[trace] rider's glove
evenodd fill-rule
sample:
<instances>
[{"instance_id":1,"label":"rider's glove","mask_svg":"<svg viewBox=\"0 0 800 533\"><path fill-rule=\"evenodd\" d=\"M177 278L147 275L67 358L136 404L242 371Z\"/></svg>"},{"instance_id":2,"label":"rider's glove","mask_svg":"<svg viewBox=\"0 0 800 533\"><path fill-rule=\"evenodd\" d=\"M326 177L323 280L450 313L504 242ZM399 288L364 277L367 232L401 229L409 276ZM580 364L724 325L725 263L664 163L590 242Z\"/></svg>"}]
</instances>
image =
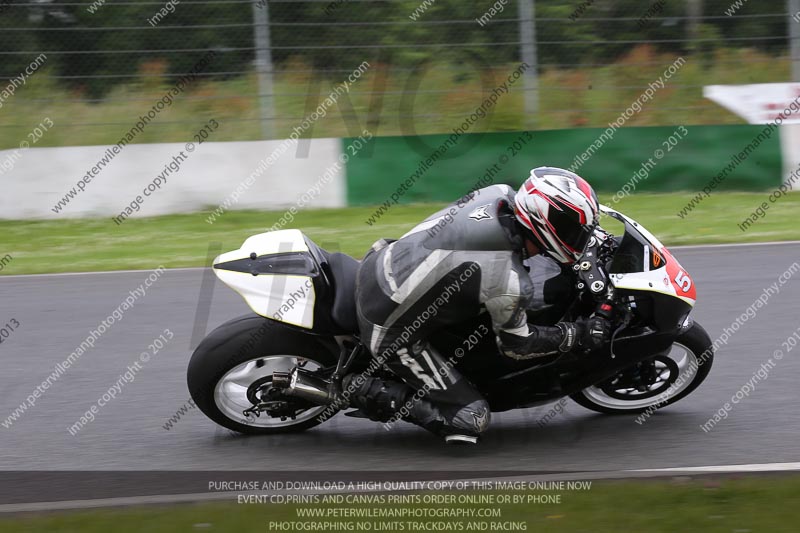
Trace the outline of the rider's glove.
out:
<instances>
[{"instance_id":1,"label":"rider's glove","mask_svg":"<svg viewBox=\"0 0 800 533\"><path fill-rule=\"evenodd\" d=\"M600 317L593 317L588 319L575 322L577 343L586 351L592 351L601 347L609 340L611 333L611 326L608 320Z\"/></svg>"},{"instance_id":2,"label":"rider's glove","mask_svg":"<svg viewBox=\"0 0 800 533\"><path fill-rule=\"evenodd\" d=\"M498 334L498 347L505 356L519 360L524 360L568 352L579 347L587 352L602 346L610 336L610 324L602 318L597 317L576 322L560 322L554 327L526 325L527 335L517 335L511 332L500 330Z\"/></svg>"}]
</instances>

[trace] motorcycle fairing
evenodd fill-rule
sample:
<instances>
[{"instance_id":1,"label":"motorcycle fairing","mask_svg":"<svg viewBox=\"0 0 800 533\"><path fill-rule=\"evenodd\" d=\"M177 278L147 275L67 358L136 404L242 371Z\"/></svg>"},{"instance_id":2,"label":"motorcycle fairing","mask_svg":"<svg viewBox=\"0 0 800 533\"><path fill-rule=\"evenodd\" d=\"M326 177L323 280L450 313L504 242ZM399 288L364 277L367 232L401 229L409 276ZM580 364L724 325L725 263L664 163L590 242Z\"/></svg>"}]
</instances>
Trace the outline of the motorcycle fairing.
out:
<instances>
[{"instance_id":1,"label":"motorcycle fairing","mask_svg":"<svg viewBox=\"0 0 800 533\"><path fill-rule=\"evenodd\" d=\"M240 249L221 254L214 261L213 270L220 280L241 295L250 308L256 313L267 318L308 329L313 329L315 304L317 297L314 279L320 273L302 231L290 229L259 234L248 238Z\"/></svg>"},{"instance_id":2,"label":"motorcycle fairing","mask_svg":"<svg viewBox=\"0 0 800 533\"><path fill-rule=\"evenodd\" d=\"M660 293L680 299L693 307L696 302L696 290L692 279L686 271L663 244L659 240L640 224L631 218L601 204L600 209L603 213L612 217L625 224L625 233L635 237L643 243L644 251L641 267L638 271L618 272L611 272L610 277L611 281L616 288Z\"/></svg>"}]
</instances>

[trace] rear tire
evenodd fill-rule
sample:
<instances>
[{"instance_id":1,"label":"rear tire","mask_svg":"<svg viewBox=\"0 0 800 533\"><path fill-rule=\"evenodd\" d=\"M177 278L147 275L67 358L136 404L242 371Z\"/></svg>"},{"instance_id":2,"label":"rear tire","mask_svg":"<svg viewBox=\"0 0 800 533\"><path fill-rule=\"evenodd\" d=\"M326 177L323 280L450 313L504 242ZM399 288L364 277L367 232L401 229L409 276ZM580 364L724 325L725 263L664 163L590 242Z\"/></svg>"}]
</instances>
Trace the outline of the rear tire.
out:
<instances>
[{"instance_id":1,"label":"rear tire","mask_svg":"<svg viewBox=\"0 0 800 533\"><path fill-rule=\"evenodd\" d=\"M304 363L317 367L328 367L336 364L339 354L332 351L332 346L324 343L324 339L255 315L247 315L232 320L218 327L203 340L192 355L187 372L187 382L191 397L198 408L208 417L219 425L240 433L262 435L299 432L311 428L332 417L337 411L328 408L324 418L318 414L309 418L298 417L297 421L280 422L266 413L262 413L250 423L242 413L234 419L236 406L248 407L248 402L234 401L221 395L220 382L226 376L245 373L244 380L249 379L249 374L236 368L264 368L262 374L268 374L269 365L265 366L264 362L279 361L284 357L287 364L297 358ZM272 422L268 419L274 419L276 425L263 425ZM314 410L310 408L302 412L307 414ZM318 411L324 408L314 406Z\"/></svg>"},{"instance_id":2,"label":"rear tire","mask_svg":"<svg viewBox=\"0 0 800 533\"><path fill-rule=\"evenodd\" d=\"M670 378L683 377L692 357L698 368L681 386L675 387L672 394L667 395L663 393L647 398L641 397L637 400L633 400L627 403L616 394L612 396L602 389L597 387L590 387L571 396L575 402L588 409L607 414L637 414L662 408L677 402L691 393L706 379L712 366L714 354L710 337L701 325L695 322L686 330L678 336L673 347L673 352L677 349L685 350L687 361L681 368L681 373Z\"/></svg>"}]
</instances>

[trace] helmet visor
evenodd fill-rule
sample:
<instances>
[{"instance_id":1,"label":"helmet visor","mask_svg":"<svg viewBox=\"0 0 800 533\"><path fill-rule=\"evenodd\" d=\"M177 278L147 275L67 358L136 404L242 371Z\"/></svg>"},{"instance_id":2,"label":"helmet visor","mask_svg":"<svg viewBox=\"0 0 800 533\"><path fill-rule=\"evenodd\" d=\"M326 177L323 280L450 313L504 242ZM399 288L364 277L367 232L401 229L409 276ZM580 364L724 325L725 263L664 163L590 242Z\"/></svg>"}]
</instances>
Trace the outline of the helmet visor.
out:
<instances>
[{"instance_id":1,"label":"helmet visor","mask_svg":"<svg viewBox=\"0 0 800 533\"><path fill-rule=\"evenodd\" d=\"M582 255L594 230L594 226L586 225L580 223L580 215L572 209L566 208L562 210L551 209L549 216L549 221L553 228L558 239L564 243L568 248L568 252L575 257Z\"/></svg>"}]
</instances>

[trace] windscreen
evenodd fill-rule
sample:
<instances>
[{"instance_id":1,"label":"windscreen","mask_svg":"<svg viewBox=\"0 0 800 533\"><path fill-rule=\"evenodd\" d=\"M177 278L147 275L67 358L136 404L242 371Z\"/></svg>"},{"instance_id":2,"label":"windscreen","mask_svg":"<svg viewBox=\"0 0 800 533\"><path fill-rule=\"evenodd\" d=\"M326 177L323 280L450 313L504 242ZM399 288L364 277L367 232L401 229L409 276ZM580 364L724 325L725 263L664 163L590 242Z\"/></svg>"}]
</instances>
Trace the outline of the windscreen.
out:
<instances>
[{"instance_id":1,"label":"windscreen","mask_svg":"<svg viewBox=\"0 0 800 533\"><path fill-rule=\"evenodd\" d=\"M623 222L625 229L609 269L609 273L616 274L643 272L651 270L664 260L661 255L653 249L649 241L628 221L618 217L613 217Z\"/></svg>"}]
</instances>

